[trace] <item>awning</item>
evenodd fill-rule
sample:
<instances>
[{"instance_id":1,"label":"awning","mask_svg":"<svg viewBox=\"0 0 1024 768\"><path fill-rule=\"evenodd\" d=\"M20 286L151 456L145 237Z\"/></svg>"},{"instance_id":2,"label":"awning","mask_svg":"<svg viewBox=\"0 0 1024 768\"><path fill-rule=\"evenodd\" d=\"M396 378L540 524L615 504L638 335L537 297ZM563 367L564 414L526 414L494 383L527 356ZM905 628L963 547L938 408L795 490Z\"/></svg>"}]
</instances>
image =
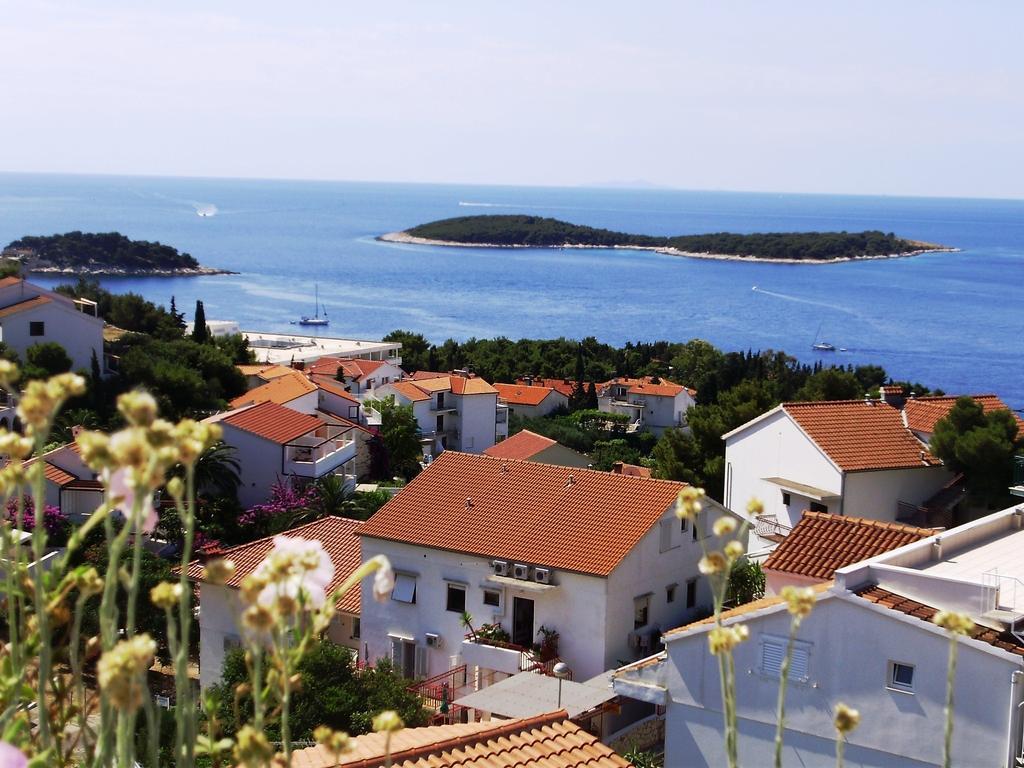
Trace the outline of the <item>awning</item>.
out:
<instances>
[{"instance_id":1,"label":"awning","mask_svg":"<svg viewBox=\"0 0 1024 768\"><path fill-rule=\"evenodd\" d=\"M541 593L550 590L556 589L557 585L547 584L542 584L535 581L496 575L492 575L484 579L488 582L519 589L524 591Z\"/></svg>"},{"instance_id":2,"label":"awning","mask_svg":"<svg viewBox=\"0 0 1024 768\"><path fill-rule=\"evenodd\" d=\"M820 501L839 499L840 495L831 491L779 477L768 477L761 480L771 483L779 487L783 490L812 499Z\"/></svg>"},{"instance_id":3,"label":"awning","mask_svg":"<svg viewBox=\"0 0 1024 768\"><path fill-rule=\"evenodd\" d=\"M487 712L500 717L525 718L552 712L560 708L567 710L569 719L598 708L618 695L611 687L610 672L581 683L565 680L534 672L527 671L515 675L458 699L453 703ZM561 682L561 695L559 708L559 686Z\"/></svg>"}]
</instances>

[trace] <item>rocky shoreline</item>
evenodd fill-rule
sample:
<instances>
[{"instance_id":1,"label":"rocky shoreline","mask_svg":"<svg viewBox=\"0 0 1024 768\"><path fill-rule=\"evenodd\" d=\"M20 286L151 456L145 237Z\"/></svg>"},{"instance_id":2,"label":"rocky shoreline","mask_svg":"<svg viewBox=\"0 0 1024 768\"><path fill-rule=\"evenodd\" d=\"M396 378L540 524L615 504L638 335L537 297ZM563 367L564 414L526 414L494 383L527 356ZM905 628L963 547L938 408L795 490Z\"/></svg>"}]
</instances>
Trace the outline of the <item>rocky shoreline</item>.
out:
<instances>
[{"instance_id":1,"label":"rocky shoreline","mask_svg":"<svg viewBox=\"0 0 1024 768\"><path fill-rule=\"evenodd\" d=\"M384 234L377 237L379 241L405 244L476 248L538 248L561 249L605 249L651 251L662 254L699 259L790 264L832 264L844 262L905 258L929 253L950 252L960 252L959 248L950 247L927 243L917 243L921 248L903 253L849 257L816 260L808 259L778 259L730 254L721 254L689 252L670 247L642 246L624 245L600 246L581 244L565 244L557 246L468 243L428 239L414 236L403 231Z\"/></svg>"},{"instance_id":2,"label":"rocky shoreline","mask_svg":"<svg viewBox=\"0 0 1024 768\"><path fill-rule=\"evenodd\" d=\"M154 268L140 269L128 269L112 267L74 267L37 266L25 268L28 273L36 274L79 276L136 277L142 276L165 277L183 277L221 275L236 275L241 273L229 270L206 267L171 269L158 269Z\"/></svg>"}]
</instances>

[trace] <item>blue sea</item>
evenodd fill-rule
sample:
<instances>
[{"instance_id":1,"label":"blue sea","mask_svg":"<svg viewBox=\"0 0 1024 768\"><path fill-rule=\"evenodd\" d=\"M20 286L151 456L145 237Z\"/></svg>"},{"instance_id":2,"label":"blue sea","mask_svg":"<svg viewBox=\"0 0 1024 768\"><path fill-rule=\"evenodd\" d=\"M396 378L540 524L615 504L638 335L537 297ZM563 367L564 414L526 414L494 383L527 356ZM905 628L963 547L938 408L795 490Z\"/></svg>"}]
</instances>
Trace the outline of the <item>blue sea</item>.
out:
<instances>
[{"instance_id":1,"label":"blue sea","mask_svg":"<svg viewBox=\"0 0 1024 768\"><path fill-rule=\"evenodd\" d=\"M0 246L25 234L117 230L133 238L158 240L193 254L202 264L237 271L238 275L191 278L114 278L102 280L113 291L135 291L165 306L174 295L179 308L189 310L202 298L208 319L236 319L244 329L295 331L290 321L313 311L314 285L331 318L331 335L372 339L398 328L421 332L434 342L473 337L594 337L612 344L641 340L703 338L726 350L781 349L805 361L882 365L893 377L918 381L951 392L996 392L1016 408L1024 408L1024 320L1020 293L1024 285L1024 201L605 189L0 174ZM375 236L440 218L485 213L523 213L630 232L654 234L875 229L963 249L911 258L826 265L797 265L698 260L634 251L440 248L382 243ZM848 351L816 354L809 349L816 336Z\"/></svg>"}]
</instances>

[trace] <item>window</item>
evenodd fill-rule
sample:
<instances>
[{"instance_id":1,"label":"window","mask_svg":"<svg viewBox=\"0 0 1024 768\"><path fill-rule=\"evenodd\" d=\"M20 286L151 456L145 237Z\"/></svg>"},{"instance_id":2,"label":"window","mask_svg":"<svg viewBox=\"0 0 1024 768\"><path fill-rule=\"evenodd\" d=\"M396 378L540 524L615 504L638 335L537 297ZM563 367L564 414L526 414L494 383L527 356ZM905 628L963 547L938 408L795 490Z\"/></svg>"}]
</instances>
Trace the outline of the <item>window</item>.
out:
<instances>
[{"instance_id":1,"label":"window","mask_svg":"<svg viewBox=\"0 0 1024 768\"><path fill-rule=\"evenodd\" d=\"M30 321L29 326L29 335L33 337L45 336L45 325L44 321Z\"/></svg>"},{"instance_id":2,"label":"window","mask_svg":"<svg viewBox=\"0 0 1024 768\"><path fill-rule=\"evenodd\" d=\"M447 584L447 593L446 610L450 612L463 613L466 608L466 590L464 586L452 584Z\"/></svg>"},{"instance_id":3,"label":"window","mask_svg":"<svg viewBox=\"0 0 1024 768\"><path fill-rule=\"evenodd\" d=\"M761 645L760 674L775 678L780 678L782 665L786 652L787 638L765 635L761 636ZM809 656L811 644L803 641L794 641L788 677L789 682L807 682L809 675Z\"/></svg>"},{"instance_id":4,"label":"window","mask_svg":"<svg viewBox=\"0 0 1024 768\"><path fill-rule=\"evenodd\" d=\"M634 598L634 629L638 629L645 626L649 623L650 593Z\"/></svg>"},{"instance_id":5,"label":"window","mask_svg":"<svg viewBox=\"0 0 1024 768\"><path fill-rule=\"evenodd\" d=\"M666 603L673 603L675 600L677 588L678 584L671 584L666 587Z\"/></svg>"},{"instance_id":6,"label":"window","mask_svg":"<svg viewBox=\"0 0 1024 768\"><path fill-rule=\"evenodd\" d=\"M412 604L416 604L416 577L410 574L397 573L395 577L395 584L392 593L392 599L396 601Z\"/></svg>"},{"instance_id":7,"label":"window","mask_svg":"<svg viewBox=\"0 0 1024 768\"><path fill-rule=\"evenodd\" d=\"M236 635L225 635L223 639L223 648L225 655L234 649L242 647L243 645L241 638Z\"/></svg>"},{"instance_id":8,"label":"window","mask_svg":"<svg viewBox=\"0 0 1024 768\"><path fill-rule=\"evenodd\" d=\"M680 532L684 534L687 530L688 525L688 521L685 517L680 520Z\"/></svg>"},{"instance_id":9,"label":"window","mask_svg":"<svg viewBox=\"0 0 1024 768\"><path fill-rule=\"evenodd\" d=\"M887 687L897 690L907 692L913 692L914 666L906 663L890 661L888 665L888 682Z\"/></svg>"},{"instance_id":10,"label":"window","mask_svg":"<svg viewBox=\"0 0 1024 768\"><path fill-rule=\"evenodd\" d=\"M811 501L809 507L810 511L818 512L823 513L827 513L828 509L827 505L822 504L818 502Z\"/></svg>"},{"instance_id":11,"label":"window","mask_svg":"<svg viewBox=\"0 0 1024 768\"><path fill-rule=\"evenodd\" d=\"M698 529L700 524L701 518L699 514L694 518L693 523L691 527L692 541L698 541Z\"/></svg>"},{"instance_id":12,"label":"window","mask_svg":"<svg viewBox=\"0 0 1024 768\"><path fill-rule=\"evenodd\" d=\"M667 519L660 522L660 552L666 552L680 545L677 543L673 542L673 519Z\"/></svg>"},{"instance_id":13,"label":"window","mask_svg":"<svg viewBox=\"0 0 1024 768\"><path fill-rule=\"evenodd\" d=\"M697 596L697 578L691 578L686 583L686 600L685 607L690 610L696 606Z\"/></svg>"},{"instance_id":14,"label":"window","mask_svg":"<svg viewBox=\"0 0 1024 768\"><path fill-rule=\"evenodd\" d=\"M352 620L351 639L359 639L361 630L360 617L353 617Z\"/></svg>"},{"instance_id":15,"label":"window","mask_svg":"<svg viewBox=\"0 0 1024 768\"><path fill-rule=\"evenodd\" d=\"M782 494L782 504L788 507L791 503L791 493L783 491Z\"/></svg>"},{"instance_id":16,"label":"window","mask_svg":"<svg viewBox=\"0 0 1024 768\"><path fill-rule=\"evenodd\" d=\"M483 592L483 603L488 606L499 608L501 604L501 594L500 590L484 589Z\"/></svg>"}]
</instances>

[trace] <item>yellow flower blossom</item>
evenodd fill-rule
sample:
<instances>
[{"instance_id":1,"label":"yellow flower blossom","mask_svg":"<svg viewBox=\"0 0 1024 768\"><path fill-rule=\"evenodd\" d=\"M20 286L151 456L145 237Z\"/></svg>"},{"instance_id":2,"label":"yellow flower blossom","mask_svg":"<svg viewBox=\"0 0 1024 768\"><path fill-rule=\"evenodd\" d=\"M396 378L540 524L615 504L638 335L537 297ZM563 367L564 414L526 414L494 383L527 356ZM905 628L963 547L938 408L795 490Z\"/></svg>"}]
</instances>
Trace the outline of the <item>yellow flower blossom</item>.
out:
<instances>
[{"instance_id":1,"label":"yellow flower blossom","mask_svg":"<svg viewBox=\"0 0 1024 768\"><path fill-rule=\"evenodd\" d=\"M789 585L782 588L779 595L787 602L787 609L790 614L801 619L809 615L813 609L816 601L816 596L812 588L809 587L799 588Z\"/></svg>"}]
</instances>

